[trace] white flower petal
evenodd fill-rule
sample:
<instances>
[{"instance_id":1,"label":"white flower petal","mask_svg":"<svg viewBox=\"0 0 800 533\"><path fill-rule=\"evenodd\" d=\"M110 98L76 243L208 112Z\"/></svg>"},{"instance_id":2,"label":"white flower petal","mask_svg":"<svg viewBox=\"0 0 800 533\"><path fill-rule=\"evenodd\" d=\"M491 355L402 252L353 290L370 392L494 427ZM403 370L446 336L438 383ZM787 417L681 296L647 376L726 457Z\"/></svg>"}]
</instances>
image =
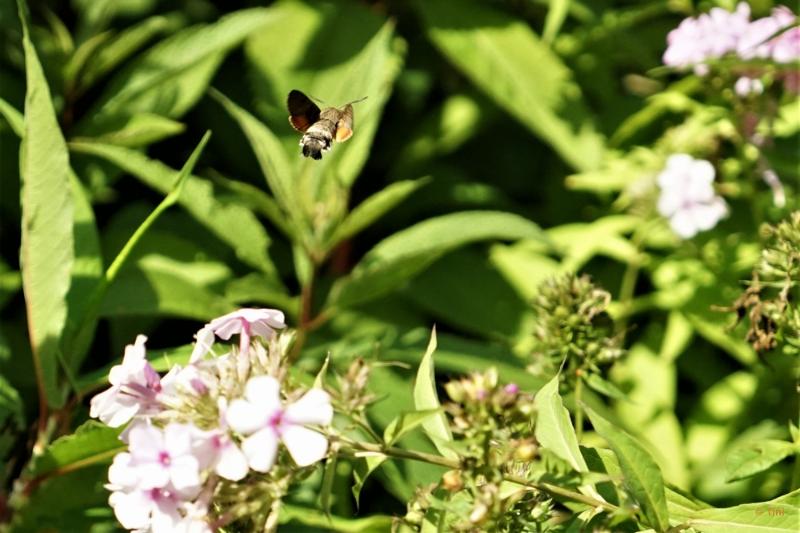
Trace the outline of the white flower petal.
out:
<instances>
[{"instance_id":1,"label":"white flower petal","mask_svg":"<svg viewBox=\"0 0 800 533\"><path fill-rule=\"evenodd\" d=\"M193 434L193 430L191 426L184 424L169 424L164 430L164 446L171 456L177 456L191 453L191 447Z\"/></svg>"},{"instance_id":2,"label":"white flower petal","mask_svg":"<svg viewBox=\"0 0 800 533\"><path fill-rule=\"evenodd\" d=\"M136 486L139 480L138 471L131 465L132 459L131 453L123 452L116 455L108 471L108 478L110 483L119 489L130 489Z\"/></svg>"},{"instance_id":3,"label":"white flower petal","mask_svg":"<svg viewBox=\"0 0 800 533\"><path fill-rule=\"evenodd\" d=\"M143 529L149 526L152 503L143 491L136 490L130 493L122 492L113 492L109 498L109 505L113 508L115 516L122 526L128 529Z\"/></svg>"},{"instance_id":4,"label":"white flower petal","mask_svg":"<svg viewBox=\"0 0 800 533\"><path fill-rule=\"evenodd\" d=\"M317 388L313 388L308 391L298 400L285 408L285 419L290 422L296 424L310 424L329 425L333 417L333 411L328 393L321 389Z\"/></svg>"},{"instance_id":5,"label":"white flower petal","mask_svg":"<svg viewBox=\"0 0 800 533\"><path fill-rule=\"evenodd\" d=\"M273 465L277 456L278 438L274 431L269 427L255 433L243 441L242 446L242 451L247 458L250 468L258 472L264 473L269 471Z\"/></svg>"},{"instance_id":6,"label":"white flower petal","mask_svg":"<svg viewBox=\"0 0 800 533\"><path fill-rule=\"evenodd\" d=\"M161 464L157 462L148 462L135 465L139 476L139 486L144 489L162 488L167 486L170 481L170 472Z\"/></svg>"},{"instance_id":7,"label":"white flower petal","mask_svg":"<svg viewBox=\"0 0 800 533\"><path fill-rule=\"evenodd\" d=\"M266 426L272 413L265 410L245 400L237 399L231 402L225 414L225 419L229 427L239 433L246 435L250 434Z\"/></svg>"},{"instance_id":8,"label":"white flower petal","mask_svg":"<svg viewBox=\"0 0 800 533\"><path fill-rule=\"evenodd\" d=\"M200 480L199 463L196 457L185 455L173 459L170 464L169 469L169 475L173 485L177 491L184 493L200 487Z\"/></svg>"},{"instance_id":9,"label":"white flower petal","mask_svg":"<svg viewBox=\"0 0 800 533\"><path fill-rule=\"evenodd\" d=\"M210 351L214 341L214 332L210 327L206 326L197 332L195 336L196 340L195 345L189 360L190 363L194 363L203 358L204 355Z\"/></svg>"},{"instance_id":10,"label":"white flower petal","mask_svg":"<svg viewBox=\"0 0 800 533\"><path fill-rule=\"evenodd\" d=\"M291 425L282 432L281 439L285 445L296 464L300 466L307 466L323 459L327 452L328 446L328 442L325 436L317 432L298 425Z\"/></svg>"},{"instance_id":11,"label":"white flower petal","mask_svg":"<svg viewBox=\"0 0 800 533\"><path fill-rule=\"evenodd\" d=\"M245 390L245 396L249 402L266 411L273 412L280 407L280 384L276 379L270 376L258 376L248 380Z\"/></svg>"},{"instance_id":12,"label":"white flower petal","mask_svg":"<svg viewBox=\"0 0 800 533\"><path fill-rule=\"evenodd\" d=\"M697 234L697 230L693 217L688 210L678 211L673 217L670 218L670 225L674 232L680 237L687 240Z\"/></svg>"},{"instance_id":13,"label":"white flower petal","mask_svg":"<svg viewBox=\"0 0 800 533\"><path fill-rule=\"evenodd\" d=\"M215 472L220 476L228 480L237 481L242 479L247 475L248 469L248 460L244 453L232 442L228 442L219 452L218 461L215 468Z\"/></svg>"},{"instance_id":14,"label":"white flower petal","mask_svg":"<svg viewBox=\"0 0 800 533\"><path fill-rule=\"evenodd\" d=\"M129 433L129 449L136 462L149 461L158 461L160 453L164 450L164 440L162 432L156 428L145 424L141 424L131 429Z\"/></svg>"}]
</instances>

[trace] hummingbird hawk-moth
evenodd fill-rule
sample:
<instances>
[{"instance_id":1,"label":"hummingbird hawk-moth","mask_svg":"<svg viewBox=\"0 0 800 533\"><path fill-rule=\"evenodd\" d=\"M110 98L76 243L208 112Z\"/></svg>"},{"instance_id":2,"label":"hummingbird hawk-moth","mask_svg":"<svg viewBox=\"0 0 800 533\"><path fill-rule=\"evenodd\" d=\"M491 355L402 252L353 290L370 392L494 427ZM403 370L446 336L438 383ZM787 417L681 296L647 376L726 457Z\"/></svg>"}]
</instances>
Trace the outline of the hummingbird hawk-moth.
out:
<instances>
[{"instance_id":1,"label":"hummingbird hawk-moth","mask_svg":"<svg viewBox=\"0 0 800 533\"><path fill-rule=\"evenodd\" d=\"M288 96L287 104L290 115L289 120L293 128L303 133L300 143L303 156L318 160L322 158L322 152L330 150L333 141L344 142L353 135L353 109L352 104L358 101L350 102L341 108L329 107L321 110L311 99L299 90L291 90Z\"/></svg>"}]
</instances>

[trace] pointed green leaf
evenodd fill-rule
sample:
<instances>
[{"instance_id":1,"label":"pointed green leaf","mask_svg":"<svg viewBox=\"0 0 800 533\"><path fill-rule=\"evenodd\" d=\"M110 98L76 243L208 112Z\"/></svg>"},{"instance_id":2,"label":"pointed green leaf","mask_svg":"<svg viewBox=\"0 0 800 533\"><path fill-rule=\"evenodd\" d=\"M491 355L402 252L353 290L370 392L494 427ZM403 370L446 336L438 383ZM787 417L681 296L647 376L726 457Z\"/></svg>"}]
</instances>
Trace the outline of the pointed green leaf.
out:
<instances>
[{"instance_id":1,"label":"pointed green leaf","mask_svg":"<svg viewBox=\"0 0 800 533\"><path fill-rule=\"evenodd\" d=\"M74 469L101 462L111 463L112 456L128 447L118 438L123 428L111 428L97 421L89 420L79 427L73 434L59 438L49 445L41 456L36 459L29 474L33 477L45 475L59 469L69 468Z\"/></svg>"},{"instance_id":2,"label":"pointed green leaf","mask_svg":"<svg viewBox=\"0 0 800 533\"><path fill-rule=\"evenodd\" d=\"M507 240L528 239L544 241L545 237L536 224L515 214L491 211L465 211L432 218L394 234L379 243L365 255L349 276L340 280L334 287L329 298L332 305L347 306L365 302L387 293L401 285L447 252L468 244L485 240L500 239Z\"/></svg>"},{"instance_id":3,"label":"pointed green leaf","mask_svg":"<svg viewBox=\"0 0 800 533\"><path fill-rule=\"evenodd\" d=\"M566 461L578 472L588 472L588 468L584 459L580 452L577 437L569 416L569 412L564 406L558 391L559 381L559 376L557 375L536 393L534 401L537 414L535 430L536 438L543 448L549 450Z\"/></svg>"},{"instance_id":4,"label":"pointed green leaf","mask_svg":"<svg viewBox=\"0 0 800 533\"><path fill-rule=\"evenodd\" d=\"M291 215L297 212L294 185L294 173L290 166L283 148L279 140L267 126L218 91L212 90L211 94L224 108L239 125L248 139L259 163L263 174L272 192L285 212Z\"/></svg>"},{"instance_id":5,"label":"pointed green leaf","mask_svg":"<svg viewBox=\"0 0 800 533\"><path fill-rule=\"evenodd\" d=\"M353 474L353 486L351 491L358 507L360 503L360 494L367 479L377 468L387 460L387 457L383 455L368 455L354 465Z\"/></svg>"},{"instance_id":6,"label":"pointed green leaf","mask_svg":"<svg viewBox=\"0 0 800 533\"><path fill-rule=\"evenodd\" d=\"M426 433L431 439L439 452L446 457L456 458L456 454L444 443L452 442L453 438L445 415L441 408L436 389L433 355L437 346L436 331L435 326L432 331L429 343L425 353L422 358L419 365L414 386L414 407L419 411L438 410L438 414L423 418L421 422Z\"/></svg>"},{"instance_id":7,"label":"pointed green leaf","mask_svg":"<svg viewBox=\"0 0 800 533\"><path fill-rule=\"evenodd\" d=\"M687 521L682 517L687 525L702 533L797 533L800 522L800 488L788 494L767 502L745 504L727 508L713 508L701 509L690 513Z\"/></svg>"},{"instance_id":8,"label":"pointed green leaf","mask_svg":"<svg viewBox=\"0 0 800 533\"><path fill-rule=\"evenodd\" d=\"M391 446L404 435L422 424L433 416L442 414L441 408L409 412L402 414L393 419L386 427L383 434L384 442L387 446Z\"/></svg>"},{"instance_id":9,"label":"pointed green leaf","mask_svg":"<svg viewBox=\"0 0 800 533\"><path fill-rule=\"evenodd\" d=\"M199 223L207 227L217 238L230 245L242 261L261 270L272 277L276 269L266 253L270 240L263 227L251 211L240 205L222 201L215 196L212 184L207 180L190 174L178 201ZM169 194L173 187L177 171L156 160L151 159L140 152L122 147L96 143L76 142L70 144L70 148L78 152L91 154L103 158L134 176L150 187L164 194Z\"/></svg>"},{"instance_id":10,"label":"pointed green leaf","mask_svg":"<svg viewBox=\"0 0 800 533\"><path fill-rule=\"evenodd\" d=\"M126 115L138 112L149 112L173 118L179 117L203 95L216 69L228 51L237 46L252 32L263 26L273 16L268 9L254 8L234 12L209 25L199 25L177 32L148 50L112 79L94 111L87 114L91 121L113 115Z\"/></svg>"},{"instance_id":11,"label":"pointed green leaf","mask_svg":"<svg viewBox=\"0 0 800 533\"><path fill-rule=\"evenodd\" d=\"M659 531L666 531L669 527L669 518L663 478L659 467L647 451L633 438L607 421L598 414L590 409L585 409L597 433L605 439L618 458L623 473L625 485L632 497L640 506L650 526Z\"/></svg>"},{"instance_id":12,"label":"pointed green leaf","mask_svg":"<svg viewBox=\"0 0 800 533\"><path fill-rule=\"evenodd\" d=\"M726 459L726 483L747 478L756 474L762 472L791 455L800 453L800 446L790 442L770 439L765 439L734 449Z\"/></svg>"},{"instance_id":13,"label":"pointed green leaf","mask_svg":"<svg viewBox=\"0 0 800 533\"><path fill-rule=\"evenodd\" d=\"M486 4L471 0L461 0L456 10L448 0L418 0L414 4L422 16L425 30L436 47L460 70L510 114L550 145L574 168L584 170L596 167L600 162L604 148L604 139L591 123L590 114L568 68L560 60L532 31L527 23Z\"/></svg>"},{"instance_id":14,"label":"pointed green leaf","mask_svg":"<svg viewBox=\"0 0 800 533\"><path fill-rule=\"evenodd\" d=\"M366 228L379 218L399 204L419 188L429 182L429 177L415 180L404 180L393 183L369 197L353 209L337 228L331 240L330 248L334 246L340 242L355 235Z\"/></svg>"},{"instance_id":15,"label":"pointed green leaf","mask_svg":"<svg viewBox=\"0 0 800 533\"><path fill-rule=\"evenodd\" d=\"M69 175L69 159L66 145L53 108L50 91L34 47L30 39L23 3L18 2L23 29L23 45L25 56L27 90L25 104L24 132L20 156L20 166L22 206L21 266L30 341L37 371L38 384L50 405L58 408L64 399L59 386L58 372L59 344L66 323L67 307L66 297L69 290L71 269L74 260L73 237L73 205Z\"/></svg>"}]
</instances>

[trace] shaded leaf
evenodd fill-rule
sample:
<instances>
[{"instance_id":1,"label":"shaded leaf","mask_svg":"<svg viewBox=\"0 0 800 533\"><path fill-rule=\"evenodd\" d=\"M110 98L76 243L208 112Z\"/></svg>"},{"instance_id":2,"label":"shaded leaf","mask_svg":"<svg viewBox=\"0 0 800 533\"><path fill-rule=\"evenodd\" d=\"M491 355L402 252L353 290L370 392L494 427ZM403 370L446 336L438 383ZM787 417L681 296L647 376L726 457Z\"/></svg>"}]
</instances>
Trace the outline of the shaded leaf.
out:
<instances>
[{"instance_id":1,"label":"shaded leaf","mask_svg":"<svg viewBox=\"0 0 800 533\"><path fill-rule=\"evenodd\" d=\"M736 449L728 455L726 463L726 481L729 482L747 478L767 469L791 455L800 453L800 447L790 442L770 439L764 439Z\"/></svg>"},{"instance_id":2,"label":"shaded leaf","mask_svg":"<svg viewBox=\"0 0 800 533\"><path fill-rule=\"evenodd\" d=\"M29 36L22 5L20 1L20 15L23 27L23 46L25 54L27 88L25 106L24 133L20 156L20 166L22 205L21 268L31 346L34 355L38 382L50 406L59 407L64 399L58 384L59 345L67 317L67 296L74 257L73 242L73 203L69 178L69 158L66 145L52 105L50 91L35 50Z\"/></svg>"},{"instance_id":3,"label":"shaded leaf","mask_svg":"<svg viewBox=\"0 0 800 533\"><path fill-rule=\"evenodd\" d=\"M714 508L702 509L689 513L686 525L695 528L698 532L707 533L796 533L798 524L800 520L800 488L788 494L767 502L745 504L727 508Z\"/></svg>"},{"instance_id":4,"label":"shaded leaf","mask_svg":"<svg viewBox=\"0 0 800 533\"><path fill-rule=\"evenodd\" d=\"M551 146L573 167L583 170L594 168L601 160L604 140L588 118L589 114L581 96L579 87L572 81L570 71L550 49L534 34L526 23L489 6L470 0L460 2L457 10L447 0L420 0L414 3L422 17L428 36L445 56L503 108Z\"/></svg>"},{"instance_id":5,"label":"shaded leaf","mask_svg":"<svg viewBox=\"0 0 800 533\"><path fill-rule=\"evenodd\" d=\"M272 278L275 273L275 268L266 253L270 240L263 227L249 209L236 204L222 201L215 196L212 184L207 180L190 174L177 201L197 220L205 226L218 238L232 247L238 258L244 262L261 270ZM172 190L177 171L134 150L100 143L74 142L69 145L73 150L94 155L103 158L136 177L150 187L166 195Z\"/></svg>"},{"instance_id":6,"label":"shaded leaf","mask_svg":"<svg viewBox=\"0 0 800 533\"><path fill-rule=\"evenodd\" d=\"M73 434L62 437L56 440L46 448L42 455L36 459L30 471L31 476L42 476L58 470L75 469L98 463L110 463L113 456L128 446L118 438L123 428L111 428L97 421L89 420L80 426Z\"/></svg>"},{"instance_id":7,"label":"shaded leaf","mask_svg":"<svg viewBox=\"0 0 800 533\"><path fill-rule=\"evenodd\" d=\"M338 281L329 298L330 304L346 306L364 302L391 291L428 266L439 257L452 250L473 242L495 239L515 240L525 238L544 241L544 235L536 224L517 215L509 213L489 211L466 211L436 217L422 222L396 233L382 241L366 254L349 276Z\"/></svg>"},{"instance_id":8,"label":"shaded leaf","mask_svg":"<svg viewBox=\"0 0 800 533\"><path fill-rule=\"evenodd\" d=\"M658 531L666 531L669 527L669 519L663 479L659 467L646 450L634 439L587 407L586 411L595 429L608 443L618 458L624 477L624 482L631 495L640 506L650 525Z\"/></svg>"}]
</instances>

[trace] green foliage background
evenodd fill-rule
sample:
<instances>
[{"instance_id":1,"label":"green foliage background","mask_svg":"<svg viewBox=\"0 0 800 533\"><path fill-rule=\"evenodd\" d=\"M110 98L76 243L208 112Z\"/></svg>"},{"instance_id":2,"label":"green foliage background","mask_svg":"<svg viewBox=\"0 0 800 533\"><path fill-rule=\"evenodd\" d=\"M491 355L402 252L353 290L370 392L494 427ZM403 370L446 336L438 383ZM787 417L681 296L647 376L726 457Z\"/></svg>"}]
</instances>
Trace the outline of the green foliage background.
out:
<instances>
[{"instance_id":1,"label":"green foliage background","mask_svg":"<svg viewBox=\"0 0 800 533\"><path fill-rule=\"evenodd\" d=\"M729 314L712 309L734 302L758 257L758 224L780 220L796 204L798 116L785 115L769 159L786 184L789 206L776 208L757 179L750 179L735 143L719 152L722 181L747 183L731 202L734 215L691 242L677 243L665 225L613 201L628 184L659 171L667 154L712 145L730 129L731 118L719 104L699 101L697 81L658 70L667 32L693 10L688 2L485 0L211 2L203 0L87 0L27 2L30 32L24 39L15 3L0 1L0 317L0 410L6 496L17 476L30 480L75 463L69 440L27 465L33 440L66 435L86 418L86 407L73 393L91 394L137 332L149 335L150 357L162 366L187 356L187 341L203 322L244 305L282 308L303 339L299 369L314 373L329 352L335 369L358 357L409 364L376 368L371 385L380 398L369 413L379 427L414 407L412 383L433 323L437 324L436 370L440 377L496 366L502 378L534 393L548 380L524 373L532 343L532 299L540 282L554 273L584 271L615 296L611 314L627 325L628 356L614 367L611 380L628 399L593 401L603 415L644 443L668 482L718 507L768 500L794 489L791 462L783 461L741 480L729 482L731 456L749 442L789 440L788 420L797 421L796 358L780 356L762 365ZM350 495L351 464L340 462L334 481L333 523L314 511L320 479L311 478L288 501L281 531L384 531L418 484L435 482L442 470L409 461L383 464L367 482L358 512ZM106 504L105 466L94 464L38 483L17 516L19 531L112 531L117 526ZM295 87L333 106L368 96L355 106L355 136L317 161L303 159L286 115L285 97ZM98 455L115 451L116 437L85 425L71 445ZM124 245L157 206L173 203L131 250ZM421 433L408 432L399 444L432 453L436 448ZM208 129L213 133L197 162L178 174ZM35 428L44 408L54 415L50 426ZM753 10L764 15L772 4L758 0ZM772 458L798 453L784 445ZM45 388L37 394L37 371Z\"/></svg>"}]
</instances>

